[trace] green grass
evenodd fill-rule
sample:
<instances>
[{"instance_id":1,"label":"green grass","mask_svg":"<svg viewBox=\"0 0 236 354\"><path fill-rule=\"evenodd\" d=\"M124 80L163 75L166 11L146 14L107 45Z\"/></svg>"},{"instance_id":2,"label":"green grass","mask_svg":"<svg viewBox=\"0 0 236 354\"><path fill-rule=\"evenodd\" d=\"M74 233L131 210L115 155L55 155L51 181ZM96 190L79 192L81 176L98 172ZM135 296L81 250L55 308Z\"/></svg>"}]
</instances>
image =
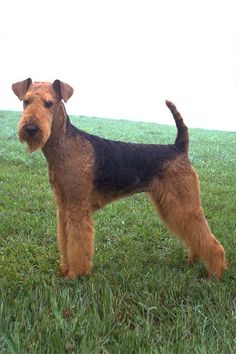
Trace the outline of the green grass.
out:
<instances>
[{"instance_id":1,"label":"green grass","mask_svg":"<svg viewBox=\"0 0 236 354\"><path fill-rule=\"evenodd\" d=\"M190 154L201 180L203 206L212 230L225 247L229 265L228 269L221 281L208 281L205 268L201 263L190 267L186 266L186 251L176 239L159 223L152 206L144 195L137 195L112 204L95 214L96 234L96 252L93 273L88 277L68 282L58 276L58 252L56 242L55 208L47 177L47 164L41 152L28 155L25 147L18 142L17 125L20 114L15 112L0 112L0 329L0 353L125 353L236 353L236 197L236 133L231 133L192 129ZM176 128L153 124L80 117L72 117L73 123L86 131L114 139L137 142L164 143L173 143L176 133Z\"/></svg>"}]
</instances>

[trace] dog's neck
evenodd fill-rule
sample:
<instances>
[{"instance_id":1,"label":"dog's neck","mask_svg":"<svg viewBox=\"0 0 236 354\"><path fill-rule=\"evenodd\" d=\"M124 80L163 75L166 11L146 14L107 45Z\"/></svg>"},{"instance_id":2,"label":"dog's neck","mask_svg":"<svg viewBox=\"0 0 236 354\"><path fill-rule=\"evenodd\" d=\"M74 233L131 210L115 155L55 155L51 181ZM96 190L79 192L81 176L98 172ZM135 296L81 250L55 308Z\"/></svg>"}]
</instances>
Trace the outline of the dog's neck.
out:
<instances>
[{"instance_id":1,"label":"dog's neck","mask_svg":"<svg viewBox=\"0 0 236 354\"><path fill-rule=\"evenodd\" d=\"M66 132L67 127L69 122L69 118L66 112L65 107L62 101L58 104L58 106L56 110L55 110L52 122L51 131L50 137L49 138L46 143L42 149L42 150L44 154L47 159L48 160L55 158L55 154L59 151L61 152L63 148L64 139Z\"/></svg>"}]
</instances>

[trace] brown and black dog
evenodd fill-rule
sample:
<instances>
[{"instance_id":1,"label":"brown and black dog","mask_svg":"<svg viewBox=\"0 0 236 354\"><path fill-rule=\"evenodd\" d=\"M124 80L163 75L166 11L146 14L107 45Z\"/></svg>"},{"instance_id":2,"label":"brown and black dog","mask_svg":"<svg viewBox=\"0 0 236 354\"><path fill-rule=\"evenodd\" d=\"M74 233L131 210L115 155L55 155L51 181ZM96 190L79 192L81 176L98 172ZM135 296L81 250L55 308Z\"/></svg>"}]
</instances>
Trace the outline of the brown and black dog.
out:
<instances>
[{"instance_id":1,"label":"brown and black dog","mask_svg":"<svg viewBox=\"0 0 236 354\"><path fill-rule=\"evenodd\" d=\"M61 259L60 267L62 274L70 278L89 274L93 265L92 261L94 250L94 231L92 217L94 211L117 199L141 192L147 193L156 207L157 212L164 224L185 243L189 250L189 262L200 260L204 261L207 266L209 276L221 277L226 267L225 252L222 246L212 233L205 218L201 204L198 177L190 162L188 154L189 140L188 130L174 104L168 101L166 103L175 120L177 128L177 137L174 144L169 145L128 143L109 140L83 132L72 125L66 112L62 100L67 101L73 93L73 89L67 84L55 79L54 83L42 82L33 82L30 78L12 85L13 91L24 104L24 111L19 124L19 137L21 142L26 142L31 152L41 148L48 162L49 180L55 195L57 210L57 236Z\"/></svg>"}]
</instances>

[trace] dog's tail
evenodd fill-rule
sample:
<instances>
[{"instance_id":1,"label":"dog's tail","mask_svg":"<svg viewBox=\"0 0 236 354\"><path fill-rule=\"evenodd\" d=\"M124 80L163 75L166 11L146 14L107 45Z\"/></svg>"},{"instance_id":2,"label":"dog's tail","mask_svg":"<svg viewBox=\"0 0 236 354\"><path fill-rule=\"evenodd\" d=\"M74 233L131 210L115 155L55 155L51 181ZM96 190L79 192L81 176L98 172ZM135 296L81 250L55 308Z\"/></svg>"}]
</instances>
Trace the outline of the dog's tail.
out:
<instances>
[{"instance_id":1,"label":"dog's tail","mask_svg":"<svg viewBox=\"0 0 236 354\"><path fill-rule=\"evenodd\" d=\"M176 124L177 130L177 136L175 142L175 146L183 153L188 153L189 143L189 134L187 126L184 123L183 119L181 115L178 111L175 105L170 101L166 100L166 104L167 106L170 110L174 118Z\"/></svg>"}]
</instances>

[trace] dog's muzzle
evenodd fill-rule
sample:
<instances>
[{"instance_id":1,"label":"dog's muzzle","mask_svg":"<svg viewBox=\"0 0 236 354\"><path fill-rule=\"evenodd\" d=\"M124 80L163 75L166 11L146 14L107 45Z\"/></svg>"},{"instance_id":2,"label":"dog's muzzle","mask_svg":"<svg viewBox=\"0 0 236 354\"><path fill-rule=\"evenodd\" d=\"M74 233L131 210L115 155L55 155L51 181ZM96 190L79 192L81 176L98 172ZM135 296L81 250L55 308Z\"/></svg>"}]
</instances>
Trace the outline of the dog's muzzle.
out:
<instances>
[{"instance_id":1,"label":"dog's muzzle","mask_svg":"<svg viewBox=\"0 0 236 354\"><path fill-rule=\"evenodd\" d=\"M28 124L24 125L23 129L27 136L28 135L30 137L34 137L37 133L39 131L39 127L37 125L33 124Z\"/></svg>"}]
</instances>

